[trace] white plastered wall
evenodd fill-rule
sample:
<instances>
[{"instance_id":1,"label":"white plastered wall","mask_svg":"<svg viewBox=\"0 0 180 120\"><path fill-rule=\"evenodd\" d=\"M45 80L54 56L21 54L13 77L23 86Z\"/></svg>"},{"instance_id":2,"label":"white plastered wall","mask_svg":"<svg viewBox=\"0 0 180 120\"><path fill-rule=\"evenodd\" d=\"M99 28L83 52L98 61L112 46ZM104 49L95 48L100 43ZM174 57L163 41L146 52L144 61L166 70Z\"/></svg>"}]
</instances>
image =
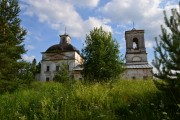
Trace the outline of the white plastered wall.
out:
<instances>
[{"instance_id":1,"label":"white plastered wall","mask_svg":"<svg viewBox=\"0 0 180 120\"><path fill-rule=\"evenodd\" d=\"M64 55L63 59L59 60L49 60L52 59L47 57L49 56L45 53L43 53L42 59L43 59L41 63L41 70L40 77L40 81L46 81L46 78L49 78L49 80L52 80L56 72L56 66L60 66L60 70L61 68L61 66L64 62L66 65L66 62L69 66L69 69L70 75L74 67L76 67L78 65L82 64L82 57L76 52L64 52L63 55L64 53L63 57ZM49 71L47 71L47 66L49 66Z\"/></svg>"}]
</instances>

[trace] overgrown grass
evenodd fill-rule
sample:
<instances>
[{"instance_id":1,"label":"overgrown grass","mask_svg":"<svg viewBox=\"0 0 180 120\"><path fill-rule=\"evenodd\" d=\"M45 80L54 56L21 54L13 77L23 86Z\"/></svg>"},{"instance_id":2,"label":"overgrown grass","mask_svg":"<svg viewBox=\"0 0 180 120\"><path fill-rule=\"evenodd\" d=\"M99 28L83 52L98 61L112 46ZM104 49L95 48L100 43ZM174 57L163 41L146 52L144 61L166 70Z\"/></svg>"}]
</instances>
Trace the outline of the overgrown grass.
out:
<instances>
[{"instance_id":1,"label":"overgrown grass","mask_svg":"<svg viewBox=\"0 0 180 120\"><path fill-rule=\"evenodd\" d=\"M179 117L178 109L169 109L165 108L170 101L167 96L158 91L154 84L152 80L142 81L135 81L119 80L114 82L94 83L89 83L89 84L78 81L74 83L64 83L46 82L48 83L34 82L31 88L23 89L17 91L11 94L7 93L0 96L0 119L5 120L14 120L18 119L23 120L98 120L117 120L121 119L126 120L149 120L172 119L178 119Z\"/></svg>"}]
</instances>

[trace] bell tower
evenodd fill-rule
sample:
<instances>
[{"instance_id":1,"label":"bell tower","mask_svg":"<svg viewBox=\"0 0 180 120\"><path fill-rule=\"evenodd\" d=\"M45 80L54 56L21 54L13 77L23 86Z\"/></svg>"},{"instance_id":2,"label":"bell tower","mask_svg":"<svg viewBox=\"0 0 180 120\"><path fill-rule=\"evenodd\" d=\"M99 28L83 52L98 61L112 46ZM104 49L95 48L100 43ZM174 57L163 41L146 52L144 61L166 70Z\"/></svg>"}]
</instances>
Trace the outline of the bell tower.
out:
<instances>
[{"instance_id":1,"label":"bell tower","mask_svg":"<svg viewBox=\"0 0 180 120\"><path fill-rule=\"evenodd\" d=\"M145 46L144 37L144 30L137 30L133 29L129 31L127 31L125 32L126 46L126 64L132 65L133 64L147 64L147 55Z\"/></svg>"},{"instance_id":2,"label":"bell tower","mask_svg":"<svg viewBox=\"0 0 180 120\"><path fill-rule=\"evenodd\" d=\"M147 79L151 79L152 77L152 69L151 65L148 64L147 58L147 54L145 46L144 34L144 30L137 30L133 28L134 29L125 32L126 48L126 56L125 54L126 60L126 65L125 63L126 69L123 75L125 79L138 79L136 80L142 79L146 80Z\"/></svg>"}]
</instances>

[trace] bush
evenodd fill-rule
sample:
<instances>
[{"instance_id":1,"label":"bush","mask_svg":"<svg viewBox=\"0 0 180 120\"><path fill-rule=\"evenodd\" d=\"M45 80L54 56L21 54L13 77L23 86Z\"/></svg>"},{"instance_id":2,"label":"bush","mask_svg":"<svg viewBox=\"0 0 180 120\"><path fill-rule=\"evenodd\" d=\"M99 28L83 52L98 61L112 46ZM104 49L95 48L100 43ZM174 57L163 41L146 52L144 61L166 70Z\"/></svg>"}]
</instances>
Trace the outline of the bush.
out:
<instances>
[{"instance_id":1,"label":"bush","mask_svg":"<svg viewBox=\"0 0 180 120\"><path fill-rule=\"evenodd\" d=\"M68 65L63 63L61 66L60 71L57 71L59 72L55 75L53 79L54 81L63 83L69 81L70 77L69 76L69 70Z\"/></svg>"},{"instance_id":2,"label":"bush","mask_svg":"<svg viewBox=\"0 0 180 120\"><path fill-rule=\"evenodd\" d=\"M16 90L18 85L17 83L13 81L14 82L10 81L0 80L0 94L7 92L12 92Z\"/></svg>"}]
</instances>

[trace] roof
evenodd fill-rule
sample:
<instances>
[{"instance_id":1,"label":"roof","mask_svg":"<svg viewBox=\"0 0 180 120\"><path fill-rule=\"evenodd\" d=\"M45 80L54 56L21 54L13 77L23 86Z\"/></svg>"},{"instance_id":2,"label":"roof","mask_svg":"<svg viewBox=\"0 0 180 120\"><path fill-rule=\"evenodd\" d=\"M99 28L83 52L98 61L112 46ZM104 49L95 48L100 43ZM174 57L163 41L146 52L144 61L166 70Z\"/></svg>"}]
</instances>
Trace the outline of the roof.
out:
<instances>
[{"instance_id":1,"label":"roof","mask_svg":"<svg viewBox=\"0 0 180 120\"><path fill-rule=\"evenodd\" d=\"M56 44L48 48L45 53L54 52L60 52L58 51L64 52L68 52L75 51L79 53L79 49L78 51L73 45L66 43L64 44Z\"/></svg>"},{"instance_id":2,"label":"roof","mask_svg":"<svg viewBox=\"0 0 180 120\"><path fill-rule=\"evenodd\" d=\"M129 34L140 33L144 33L144 30L139 30L134 29L126 31L125 30L125 34Z\"/></svg>"},{"instance_id":3,"label":"roof","mask_svg":"<svg viewBox=\"0 0 180 120\"><path fill-rule=\"evenodd\" d=\"M132 69L143 68L141 69L145 68L152 69L152 66L148 64L142 64L138 65L126 65L126 68Z\"/></svg>"},{"instance_id":4,"label":"roof","mask_svg":"<svg viewBox=\"0 0 180 120\"><path fill-rule=\"evenodd\" d=\"M82 65L78 65L72 70L77 71L82 71L83 69Z\"/></svg>"}]
</instances>

